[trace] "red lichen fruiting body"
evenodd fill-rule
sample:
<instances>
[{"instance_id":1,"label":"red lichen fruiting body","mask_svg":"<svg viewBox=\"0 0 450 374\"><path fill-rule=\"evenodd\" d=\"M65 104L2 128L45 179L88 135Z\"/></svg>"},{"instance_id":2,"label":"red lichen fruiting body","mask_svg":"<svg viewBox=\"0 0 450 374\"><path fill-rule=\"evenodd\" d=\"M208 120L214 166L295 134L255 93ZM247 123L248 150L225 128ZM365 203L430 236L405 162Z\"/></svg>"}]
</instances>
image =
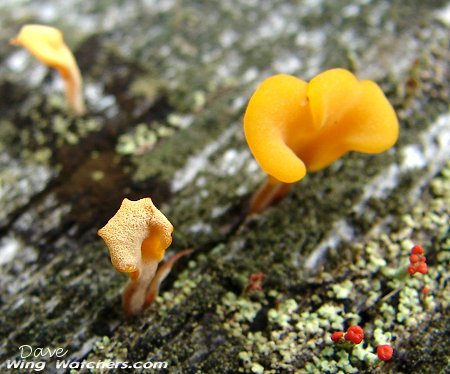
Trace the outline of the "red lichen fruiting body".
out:
<instances>
[{"instance_id":1,"label":"red lichen fruiting body","mask_svg":"<svg viewBox=\"0 0 450 374\"><path fill-rule=\"evenodd\" d=\"M344 334L342 331L338 331L334 332L331 336L331 340L336 343L339 342L342 338Z\"/></svg>"},{"instance_id":2,"label":"red lichen fruiting body","mask_svg":"<svg viewBox=\"0 0 450 374\"><path fill-rule=\"evenodd\" d=\"M382 361L388 361L392 358L394 351L394 349L388 344L384 344L377 347L377 354L378 358Z\"/></svg>"},{"instance_id":3,"label":"red lichen fruiting body","mask_svg":"<svg viewBox=\"0 0 450 374\"><path fill-rule=\"evenodd\" d=\"M418 266L416 268L417 272L418 272L422 274L426 274L428 271L427 264L424 262L420 262Z\"/></svg>"},{"instance_id":4,"label":"red lichen fruiting body","mask_svg":"<svg viewBox=\"0 0 450 374\"><path fill-rule=\"evenodd\" d=\"M364 333L363 329L359 326L358 325L354 325L349 327L344 337L346 341L351 341L355 344L360 344L364 338Z\"/></svg>"},{"instance_id":5,"label":"red lichen fruiting body","mask_svg":"<svg viewBox=\"0 0 450 374\"><path fill-rule=\"evenodd\" d=\"M423 247L417 244L413 246L411 250L411 254L418 255L423 254L424 252L424 251Z\"/></svg>"}]
</instances>

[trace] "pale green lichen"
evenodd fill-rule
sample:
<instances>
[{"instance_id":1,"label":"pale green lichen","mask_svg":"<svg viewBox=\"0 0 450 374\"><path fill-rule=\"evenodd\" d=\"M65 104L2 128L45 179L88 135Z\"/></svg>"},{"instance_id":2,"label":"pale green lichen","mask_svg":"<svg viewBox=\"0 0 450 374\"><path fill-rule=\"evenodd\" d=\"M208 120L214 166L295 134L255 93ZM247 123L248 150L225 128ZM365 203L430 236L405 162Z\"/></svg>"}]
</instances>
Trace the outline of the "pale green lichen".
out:
<instances>
[{"instance_id":1,"label":"pale green lichen","mask_svg":"<svg viewBox=\"0 0 450 374\"><path fill-rule=\"evenodd\" d=\"M332 288L332 293L327 294L331 297L333 294L338 299L348 299L351 294L351 292L353 287L353 283L349 280L345 280L344 282L337 284L333 285Z\"/></svg>"},{"instance_id":2,"label":"pale green lichen","mask_svg":"<svg viewBox=\"0 0 450 374\"><path fill-rule=\"evenodd\" d=\"M378 361L377 355L374 353L374 349L370 344L365 347L364 348L364 343L357 345L353 347L352 352L351 351L352 358L355 358L362 362L365 362L370 365L377 363Z\"/></svg>"},{"instance_id":3,"label":"pale green lichen","mask_svg":"<svg viewBox=\"0 0 450 374\"><path fill-rule=\"evenodd\" d=\"M102 360L106 361L125 362L129 360L127 358L128 354L128 349L122 345L122 343L118 340L112 340L107 336L103 336L93 343L91 354L86 358L86 362L94 362L98 361L98 357L102 357ZM105 369L96 369L98 368L90 370L95 373L103 373ZM74 373L80 372L77 370L70 371Z\"/></svg>"},{"instance_id":4,"label":"pale green lichen","mask_svg":"<svg viewBox=\"0 0 450 374\"><path fill-rule=\"evenodd\" d=\"M259 374L264 372L264 367L261 365L257 363L253 363L251 369L252 372L255 373Z\"/></svg>"},{"instance_id":5,"label":"pale green lichen","mask_svg":"<svg viewBox=\"0 0 450 374\"><path fill-rule=\"evenodd\" d=\"M130 86L129 91L136 96L143 96L152 103L157 99L160 92L164 87L165 84L163 80L158 80L151 76L146 75L140 76L134 80Z\"/></svg>"},{"instance_id":6,"label":"pale green lichen","mask_svg":"<svg viewBox=\"0 0 450 374\"><path fill-rule=\"evenodd\" d=\"M239 313L235 313L233 317L235 322L241 322L243 323L248 322L252 322L260 308L261 308L261 304L257 302L252 302L245 298L236 296L234 293L228 291L222 299L223 304L234 308L239 311Z\"/></svg>"},{"instance_id":7,"label":"pale green lichen","mask_svg":"<svg viewBox=\"0 0 450 374\"><path fill-rule=\"evenodd\" d=\"M392 333L390 332L382 332L384 331L380 328L375 328L373 332L373 338L377 345L386 344L390 343L392 339Z\"/></svg>"},{"instance_id":8,"label":"pale green lichen","mask_svg":"<svg viewBox=\"0 0 450 374\"><path fill-rule=\"evenodd\" d=\"M91 173L91 178L92 180L97 182L100 181L105 178L105 173L101 170L96 170Z\"/></svg>"},{"instance_id":9,"label":"pale green lichen","mask_svg":"<svg viewBox=\"0 0 450 374\"><path fill-rule=\"evenodd\" d=\"M142 123L136 126L132 131L124 134L120 136L116 147L116 151L120 154L125 155L139 154L140 153L151 151L158 139L157 134L149 125Z\"/></svg>"},{"instance_id":10,"label":"pale green lichen","mask_svg":"<svg viewBox=\"0 0 450 374\"><path fill-rule=\"evenodd\" d=\"M368 257L368 261L365 266L367 270L368 270L372 273L375 273L386 266L386 261L382 254L380 250L379 244L373 241L370 241L365 247L365 251Z\"/></svg>"},{"instance_id":11,"label":"pale green lichen","mask_svg":"<svg viewBox=\"0 0 450 374\"><path fill-rule=\"evenodd\" d=\"M204 92L200 91L196 91L194 92L193 101L193 109L195 112L199 111L203 109L206 103L206 97Z\"/></svg>"},{"instance_id":12,"label":"pale green lichen","mask_svg":"<svg viewBox=\"0 0 450 374\"><path fill-rule=\"evenodd\" d=\"M176 128L184 128L189 127L192 123L194 118L192 114L179 114L171 113L167 118L167 120L168 124Z\"/></svg>"},{"instance_id":13,"label":"pale green lichen","mask_svg":"<svg viewBox=\"0 0 450 374\"><path fill-rule=\"evenodd\" d=\"M79 118L73 121L65 115L57 114L52 116L50 125L51 129L56 136L56 143L59 148L65 144L74 145L79 143L83 138L87 137L90 133L97 132L102 128L102 123L98 120L92 117L87 119ZM37 132L38 142L44 144L46 137L42 132ZM43 140L39 140L40 136L44 136Z\"/></svg>"},{"instance_id":14,"label":"pale green lichen","mask_svg":"<svg viewBox=\"0 0 450 374\"><path fill-rule=\"evenodd\" d=\"M122 155L141 155L151 151L159 140L170 137L175 133L175 129L169 125L164 124L157 121L154 121L148 124L144 123L137 124L133 129L126 133L120 135L116 147L116 152Z\"/></svg>"}]
</instances>

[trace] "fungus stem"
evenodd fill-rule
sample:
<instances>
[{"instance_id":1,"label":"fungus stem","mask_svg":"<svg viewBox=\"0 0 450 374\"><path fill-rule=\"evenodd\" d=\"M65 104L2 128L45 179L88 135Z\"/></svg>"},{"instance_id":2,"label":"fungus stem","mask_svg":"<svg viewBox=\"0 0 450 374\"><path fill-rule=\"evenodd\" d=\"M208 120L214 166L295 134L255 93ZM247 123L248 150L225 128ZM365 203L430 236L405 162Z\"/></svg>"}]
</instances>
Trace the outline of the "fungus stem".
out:
<instances>
[{"instance_id":1,"label":"fungus stem","mask_svg":"<svg viewBox=\"0 0 450 374\"><path fill-rule=\"evenodd\" d=\"M81 74L75 60L73 60L73 64L70 71L63 69L58 69L58 71L63 78L65 88L65 92L67 101L75 114L79 116L83 115L86 111L83 96L82 85L82 81Z\"/></svg>"},{"instance_id":2,"label":"fungus stem","mask_svg":"<svg viewBox=\"0 0 450 374\"><path fill-rule=\"evenodd\" d=\"M256 214L262 212L266 208L271 205L280 200L286 195L293 184L281 182L269 175L267 179L253 195L251 199L248 214Z\"/></svg>"},{"instance_id":3,"label":"fungus stem","mask_svg":"<svg viewBox=\"0 0 450 374\"><path fill-rule=\"evenodd\" d=\"M136 272L130 273L130 280L123 294L123 307L126 315L129 316L137 314L145 307L153 303L158 295L160 286L163 280L167 277L177 260L186 255L190 254L194 250L190 249L186 249L177 253L168 259L165 263L158 267L158 261L143 261L140 272Z\"/></svg>"},{"instance_id":4,"label":"fungus stem","mask_svg":"<svg viewBox=\"0 0 450 374\"><path fill-rule=\"evenodd\" d=\"M177 260L186 255L192 253L193 249L187 249L177 253L168 259L164 264L160 265L148 289L145 302L145 306L152 304L158 295L159 291L160 285L168 275L172 269Z\"/></svg>"},{"instance_id":5,"label":"fungus stem","mask_svg":"<svg viewBox=\"0 0 450 374\"><path fill-rule=\"evenodd\" d=\"M140 269L138 277L132 276L130 275L130 280L123 294L123 307L126 315L128 316L138 314L143 309L146 299L147 290L157 270L158 262L156 261L152 261L148 262L143 262Z\"/></svg>"}]
</instances>

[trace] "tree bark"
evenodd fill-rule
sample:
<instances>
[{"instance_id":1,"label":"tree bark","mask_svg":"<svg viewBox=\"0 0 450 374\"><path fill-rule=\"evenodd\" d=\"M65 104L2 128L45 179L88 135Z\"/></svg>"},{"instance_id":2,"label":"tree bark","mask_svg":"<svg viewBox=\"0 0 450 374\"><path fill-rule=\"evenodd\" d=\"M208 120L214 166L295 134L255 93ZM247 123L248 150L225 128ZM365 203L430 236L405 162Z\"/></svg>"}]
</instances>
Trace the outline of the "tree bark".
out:
<instances>
[{"instance_id":1,"label":"tree bark","mask_svg":"<svg viewBox=\"0 0 450 374\"><path fill-rule=\"evenodd\" d=\"M450 179L449 48L449 5L447 1L371 2L334 1L260 2L147 1L83 4L73 1L0 5L2 47L0 51L0 370L8 373L8 361L21 359L19 346L68 350L62 359L74 362L167 362L169 372L418 372L445 372L448 368L449 345L448 286ZM245 217L251 195L265 179L245 143L241 120L248 98L263 79L275 73L293 74L307 81L320 72L331 67L346 67L362 79L371 79L380 84L395 109L400 122L400 139L394 148L380 155L349 154L321 172L311 173L293 187L283 200L258 215ZM121 308L121 294L128 278L112 268L107 249L95 232L115 213L124 197L134 200L149 196L175 227L173 243L165 257L189 247L195 251L179 261L163 284L158 300L136 317L126 319ZM87 114L75 119L66 106L58 74L42 66L23 50L6 44L26 22L51 24L61 29L79 64L84 81ZM365 340L358 348L334 345L330 333L347 328L358 323L365 330ZM417 242L425 248L429 274L410 277L406 272L410 248ZM261 290L242 296L251 274L265 272ZM376 357L376 346L390 343L396 351L392 360L381 364ZM46 362L46 372L70 371L56 368L58 358L46 356L24 358L23 362Z\"/></svg>"}]
</instances>

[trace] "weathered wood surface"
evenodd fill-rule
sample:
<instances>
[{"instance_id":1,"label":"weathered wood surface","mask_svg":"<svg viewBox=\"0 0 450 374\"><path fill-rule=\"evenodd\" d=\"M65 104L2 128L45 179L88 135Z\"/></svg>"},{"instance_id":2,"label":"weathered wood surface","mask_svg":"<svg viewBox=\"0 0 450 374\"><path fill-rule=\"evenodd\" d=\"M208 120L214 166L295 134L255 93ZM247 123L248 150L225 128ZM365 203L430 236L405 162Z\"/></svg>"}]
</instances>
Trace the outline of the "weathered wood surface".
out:
<instances>
[{"instance_id":1,"label":"weathered wood surface","mask_svg":"<svg viewBox=\"0 0 450 374\"><path fill-rule=\"evenodd\" d=\"M75 361L168 361L170 372L417 372L443 372L449 369L449 288L448 284L450 172L449 55L450 2L446 1L196 1L39 1L19 2L7 0L0 3L0 98L0 370L6 373L6 360L19 357L19 345L68 349L65 358ZM286 199L257 217L243 219L248 198L264 177L245 145L241 122L247 100L259 82L273 73L292 73L307 80L324 69L338 66L350 68L360 77L378 81L397 110L402 130L397 147L379 156L350 154L322 172L310 174L296 186ZM160 299L140 316L127 321L121 312L120 293L127 279L112 268L107 250L95 233L117 209L123 197L134 199L149 195L175 226L173 252L192 246L194 254L180 262L166 282ZM84 78L89 113L78 120L67 113L58 75L42 66L23 50L6 44L24 23L47 23L62 29L77 58ZM352 350L333 346L329 332L347 327L356 322L364 327L367 341ZM409 249L417 241L425 246L430 272L425 276L406 277ZM378 366L373 349L390 338L397 354L391 362ZM264 272L263 292L240 298L251 273ZM45 358L48 373L54 370L55 358ZM425 284L431 289L426 299L420 295Z\"/></svg>"}]
</instances>

